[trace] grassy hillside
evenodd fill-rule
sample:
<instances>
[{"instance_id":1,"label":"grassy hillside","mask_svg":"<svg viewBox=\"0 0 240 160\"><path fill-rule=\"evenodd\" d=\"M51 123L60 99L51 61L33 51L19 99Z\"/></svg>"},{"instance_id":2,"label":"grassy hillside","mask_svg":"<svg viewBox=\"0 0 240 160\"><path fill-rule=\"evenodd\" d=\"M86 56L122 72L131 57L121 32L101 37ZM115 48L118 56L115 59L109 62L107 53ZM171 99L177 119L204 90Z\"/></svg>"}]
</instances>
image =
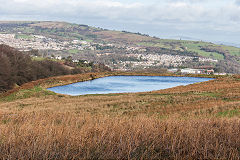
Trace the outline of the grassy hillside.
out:
<instances>
[{"instance_id":1,"label":"grassy hillside","mask_svg":"<svg viewBox=\"0 0 240 160\"><path fill-rule=\"evenodd\" d=\"M142 72L137 73L127 72L108 72L88 73L46 78L28 82L33 79L30 79L20 86L11 86L15 88L0 95L0 159L239 159L240 155L240 75L224 76L202 75L197 76L215 78L214 80L162 90L149 92L113 94L70 96L57 94L46 89L50 87L89 80L106 76L123 75L175 76L170 74L146 73ZM89 48L80 52L76 48L63 51L63 55L84 55L100 62L100 58L105 61L109 59L111 63L125 60L139 61L127 56L133 54L149 55L166 54L186 56L201 56L220 60L215 64L209 64L221 68L225 68L229 71L240 72L240 49L238 48L197 41L168 40L150 37L139 33L134 33L106 30L99 28L62 22L0 22L0 32L13 34L22 41L31 39L33 35L42 35L57 41L83 40L102 49L91 51ZM1 84L9 82L6 78L19 70L18 78L29 72L33 67L29 67L28 72L23 68L28 66L25 61L21 61L21 66L13 68L11 73L7 68L10 64L9 57L4 56L7 52L3 50L1 54L0 72ZM37 57L27 58L32 63L38 63L44 60L41 56ZM24 57L21 52L11 59L18 60ZM147 51L127 50L132 47L139 47ZM115 47L99 45L112 43ZM60 55L59 51L54 51L55 55ZM10 65L17 65L16 61ZM105 55L97 59L101 54ZM36 68L36 74L40 70Z\"/></svg>"},{"instance_id":2,"label":"grassy hillside","mask_svg":"<svg viewBox=\"0 0 240 160\"><path fill-rule=\"evenodd\" d=\"M224 59L223 55L217 52L208 52L201 50L201 47L211 46L219 49L230 54L231 55L240 56L240 48L230 46L220 45L213 44L213 43L198 41L175 40L154 38L143 34L138 33L134 33L123 31L124 32L118 31L113 31L99 28L91 27L87 25L82 25L74 24L63 22L51 22L53 21L45 22L40 21L38 22L0 22L3 26L3 30L2 33L8 32L9 33L16 32L20 32L24 35L16 35L22 38L29 38L29 36L23 34L36 34L40 33L44 35L57 37L61 39L80 39L90 41L100 41L120 43L125 43L134 44L142 46L147 46L164 48L183 51L186 50L199 53L199 55L207 57L212 57L218 59Z\"/></svg>"},{"instance_id":3,"label":"grassy hillside","mask_svg":"<svg viewBox=\"0 0 240 160\"><path fill-rule=\"evenodd\" d=\"M72 56L78 59L85 59L89 61L97 61L106 64L112 68L121 69L132 70L136 69L139 64L135 66L128 63L134 62L130 59L134 59L138 62L145 61L137 58L136 60L136 55L140 55L140 57L150 54L151 55L164 55L162 54L206 58L210 58L210 61L187 61L188 62L183 61L178 64L169 64L165 61L160 63L158 62L160 58L156 58L154 62L149 62L152 64L162 64L159 66L141 66L141 68L161 68L182 67L197 68L203 66L212 66L218 72L235 73L240 74L240 48L222 45L217 45L212 43L199 41L173 40L158 38L139 33L133 33L125 31L116 31L93 27L86 25L81 25L62 22L41 21L37 22L0 22L0 32L2 33L15 34L15 38L26 42L27 43L33 43L36 45L40 45L35 41L43 41L40 43L45 43L45 49L41 49L41 45L39 51L41 56L60 55L64 57ZM35 40L33 35L40 35L50 39ZM85 44L73 44L74 40L84 41ZM132 55L135 54L135 56L129 57L129 55ZM18 47L15 43L13 47ZM53 50L53 48L58 48L57 50ZM46 46L53 46L51 47L46 48ZM64 50L60 48L64 46ZM25 46L26 44L20 45ZM217 62L213 60L218 60Z\"/></svg>"},{"instance_id":4,"label":"grassy hillside","mask_svg":"<svg viewBox=\"0 0 240 160\"><path fill-rule=\"evenodd\" d=\"M0 146L1 151L0 157L4 159L10 157L13 159L97 159L138 159L142 158L151 159L235 159L239 157L240 140L238 135L240 134L239 126L240 108L240 76L235 76L215 77L215 80L185 86L181 86L169 89L144 93L93 95L78 96L74 97L57 94L46 90L47 87L84 80L110 75L122 75L123 73L91 73L85 74L50 78L33 82L26 84L21 87L7 93L0 99L0 137L1 141ZM136 73L128 73L128 75L133 75Z\"/></svg>"},{"instance_id":5,"label":"grassy hillside","mask_svg":"<svg viewBox=\"0 0 240 160\"><path fill-rule=\"evenodd\" d=\"M152 42L147 42L137 43L141 46L147 46L163 48L175 50L183 51L185 50L198 53L201 56L208 57L220 60L223 60L224 58L224 52L230 54L228 55L236 56L240 56L240 48L235 47L231 46L218 45L211 43L199 41L194 41L176 40L170 40L162 39L160 40L156 40ZM201 49L204 47L212 47L216 49L216 51L205 51ZM222 53L218 53L221 52L222 50Z\"/></svg>"}]
</instances>

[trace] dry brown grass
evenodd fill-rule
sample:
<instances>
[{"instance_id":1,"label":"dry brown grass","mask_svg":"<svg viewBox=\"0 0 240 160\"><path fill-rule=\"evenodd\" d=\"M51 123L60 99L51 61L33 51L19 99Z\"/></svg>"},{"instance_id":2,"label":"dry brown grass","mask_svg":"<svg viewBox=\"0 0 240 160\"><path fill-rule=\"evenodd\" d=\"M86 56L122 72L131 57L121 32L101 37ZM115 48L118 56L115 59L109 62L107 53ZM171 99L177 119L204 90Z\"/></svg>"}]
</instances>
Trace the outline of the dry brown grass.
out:
<instances>
[{"instance_id":1,"label":"dry brown grass","mask_svg":"<svg viewBox=\"0 0 240 160\"><path fill-rule=\"evenodd\" d=\"M98 159L170 159L239 159L240 155L240 123L239 119L240 115L240 76L225 77L210 81L158 91L143 93L95 95L79 96L75 97L60 95L43 95L39 93L34 93L30 98L17 99L10 101L0 101L0 159ZM36 85L43 87L47 87L80 81L90 79L92 76L97 77L112 75L118 73L99 73L94 75L87 74L71 76L55 77L26 84L17 90L15 97L21 97L21 90L31 88Z\"/></svg>"},{"instance_id":2,"label":"dry brown grass","mask_svg":"<svg viewBox=\"0 0 240 160\"><path fill-rule=\"evenodd\" d=\"M143 116L139 116L134 118L122 117L94 116L80 113L80 114L69 112L62 113L47 111L37 112L16 114L2 115L0 118L1 122L0 127L0 148L1 152L0 155L1 159L98 159L168 159L239 159L240 137L240 123L239 119L206 119L178 120L171 119L165 120L154 119Z\"/></svg>"},{"instance_id":3,"label":"dry brown grass","mask_svg":"<svg viewBox=\"0 0 240 160\"><path fill-rule=\"evenodd\" d=\"M135 43L145 41L150 41L155 39L151 37L141 36L143 35L132 34L126 33L128 34L118 31L97 31L99 32L94 32L98 37L99 38L104 39L109 41L113 41L129 43Z\"/></svg>"},{"instance_id":4,"label":"dry brown grass","mask_svg":"<svg viewBox=\"0 0 240 160\"><path fill-rule=\"evenodd\" d=\"M43 21L38 23L32 24L29 25L33 27L34 27L38 26L36 27L48 28L52 29L53 28L63 28L68 26L69 24L65 22L53 22Z\"/></svg>"}]
</instances>

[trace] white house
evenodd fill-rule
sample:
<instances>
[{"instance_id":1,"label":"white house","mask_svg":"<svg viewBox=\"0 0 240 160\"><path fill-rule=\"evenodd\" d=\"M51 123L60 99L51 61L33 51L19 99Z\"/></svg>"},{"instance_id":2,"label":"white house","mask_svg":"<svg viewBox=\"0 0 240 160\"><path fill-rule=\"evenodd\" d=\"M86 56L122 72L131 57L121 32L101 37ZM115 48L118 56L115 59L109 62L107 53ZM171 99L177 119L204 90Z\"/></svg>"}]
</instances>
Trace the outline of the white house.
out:
<instances>
[{"instance_id":1,"label":"white house","mask_svg":"<svg viewBox=\"0 0 240 160\"><path fill-rule=\"evenodd\" d=\"M205 72L205 70L203 69L198 69L184 68L186 69L181 69L181 73L186 74L204 74Z\"/></svg>"},{"instance_id":2,"label":"white house","mask_svg":"<svg viewBox=\"0 0 240 160\"><path fill-rule=\"evenodd\" d=\"M73 60L72 61L72 62L77 63L80 61L76 59L75 59Z\"/></svg>"},{"instance_id":3,"label":"white house","mask_svg":"<svg viewBox=\"0 0 240 160\"><path fill-rule=\"evenodd\" d=\"M177 72L179 70L176 68L171 68L173 69L169 69L166 71L173 73Z\"/></svg>"},{"instance_id":4,"label":"white house","mask_svg":"<svg viewBox=\"0 0 240 160\"><path fill-rule=\"evenodd\" d=\"M54 59L62 60L62 56L56 56L56 58Z\"/></svg>"}]
</instances>

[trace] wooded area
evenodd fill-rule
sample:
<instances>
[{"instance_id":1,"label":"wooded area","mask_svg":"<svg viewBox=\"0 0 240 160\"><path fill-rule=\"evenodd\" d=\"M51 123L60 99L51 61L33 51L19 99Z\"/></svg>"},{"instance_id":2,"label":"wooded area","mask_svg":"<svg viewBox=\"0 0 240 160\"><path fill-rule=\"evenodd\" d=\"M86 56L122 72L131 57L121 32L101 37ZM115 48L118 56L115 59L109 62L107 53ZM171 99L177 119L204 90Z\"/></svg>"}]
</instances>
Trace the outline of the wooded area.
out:
<instances>
[{"instance_id":1,"label":"wooded area","mask_svg":"<svg viewBox=\"0 0 240 160\"><path fill-rule=\"evenodd\" d=\"M20 86L21 85L27 82L33 81L39 79L55 76L71 74L77 74L85 72L99 72L108 70L109 72L109 68L102 64L96 64L92 65L91 69L87 70L81 67L76 66L71 68L71 69L65 65L56 61L49 60L47 59L40 61L36 61L32 60L30 56L26 54L8 46L4 45L0 45L0 92L3 92L13 88L16 85Z\"/></svg>"}]
</instances>

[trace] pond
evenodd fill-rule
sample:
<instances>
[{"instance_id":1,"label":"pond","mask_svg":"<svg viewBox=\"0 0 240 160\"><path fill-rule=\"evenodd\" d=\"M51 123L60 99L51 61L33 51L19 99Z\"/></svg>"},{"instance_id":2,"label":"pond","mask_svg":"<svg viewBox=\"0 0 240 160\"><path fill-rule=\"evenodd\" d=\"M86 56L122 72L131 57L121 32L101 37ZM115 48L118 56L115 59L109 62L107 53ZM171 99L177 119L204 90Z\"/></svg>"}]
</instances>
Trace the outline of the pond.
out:
<instances>
[{"instance_id":1,"label":"pond","mask_svg":"<svg viewBox=\"0 0 240 160\"><path fill-rule=\"evenodd\" d=\"M94 94L98 94L119 93L123 93L144 92L158 90L170 88L178 86L185 85L212 80L212 78L208 78L186 77L173 77L153 76L109 76L111 77L106 77L92 80L90 81L80 82L63 86L59 86L50 88L47 89L53 92L63 94L75 96L79 95Z\"/></svg>"}]
</instances>

